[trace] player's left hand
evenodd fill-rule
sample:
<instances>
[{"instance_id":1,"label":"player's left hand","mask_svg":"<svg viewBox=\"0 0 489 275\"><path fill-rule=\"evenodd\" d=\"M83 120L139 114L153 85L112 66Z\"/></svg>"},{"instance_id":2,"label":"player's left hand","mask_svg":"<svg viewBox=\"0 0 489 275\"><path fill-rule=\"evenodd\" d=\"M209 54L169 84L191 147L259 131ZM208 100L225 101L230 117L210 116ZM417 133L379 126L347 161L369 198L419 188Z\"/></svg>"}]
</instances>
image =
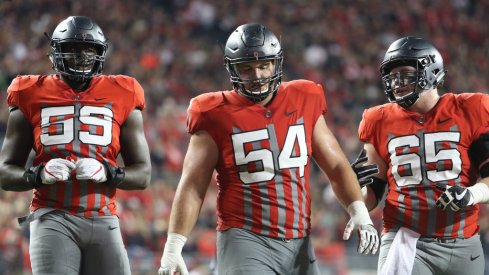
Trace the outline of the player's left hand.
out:
<instances>
[{"instance_id":1,"label":"player's left hand","mask_svg":"<svg viewBox=\"0 0 489 275\"><path fill-rule=\"evenodd\" d=\"M380 242L377 230L374 227L364 203L359 201L355 201L348 207L348 211L351 217L344 231L343 240L348 240L350 237L352 232L356 229L358 233L359 241L357 252L363 254L376 254Z\"/></svg>"},{"instance_id":2,"label":"player's left hand","mask_svg":"<svg viewBox=\"0 0 489 275\"><path fill-rule=\"evenodd\" d=\"M83 159L78 159L76 163L75 162L76 168L76 178L79 180L91 180L97 183L103 182L107 181L107 176L105 166L100 162L95 159L91 158L81 158Z\"/></svg>"},{"instance_id":3,"label":"player's left hand","mask_svg":"<svg viewBox=\"0 0 489 275\"><path fill-rule=\"evenodd\" d=\"M367 153L365 149L362 149L359 154L357 158L354 162L350 164L358 179L361 188L372 183L373 183L373 176L378 173L379 173L379 170L378 165L374 164L366 165L365 164L368 160Z\"/></svg>"},{"instance_id":4,"label":"player's left hand","mask_svg":"<svg viewBox=\"0 0 489 275\"><path fill-rule=\"evenodd\" d=\"M445 210L449 207L455 212L465 208L474 204L473 196L470 190L464 187L456 185L452 186L443 185L436 183L436 188L445 192L439 197L436 202L436 206Z\"/></svg>"}]
</instances>

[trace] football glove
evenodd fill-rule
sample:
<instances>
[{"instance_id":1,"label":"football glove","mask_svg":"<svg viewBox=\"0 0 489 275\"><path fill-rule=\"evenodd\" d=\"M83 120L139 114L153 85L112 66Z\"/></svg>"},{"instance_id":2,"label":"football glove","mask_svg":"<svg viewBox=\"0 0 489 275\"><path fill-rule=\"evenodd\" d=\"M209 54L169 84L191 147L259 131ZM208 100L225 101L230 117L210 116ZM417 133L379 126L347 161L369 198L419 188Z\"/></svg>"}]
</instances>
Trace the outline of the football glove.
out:
<instances>
[{"instance_id":1,"label":"football glove","mask_svg":"<svg viewBox=\"0 0 489 275\"><path fill-rule=\"evenodd\" d=\"M436 206L445 210L449 207L455 212L465 208L474 204L474 199L471 191L467 188L457 185L451 186L443 185L438 183L435 185L437 189L444 191L440 197L436 200Z\"/></svg>"},{"instance_id":2,"label":"football glove","mask_svg":"<svg viewBox=\"0 0 489 275\"><path fill-rule=\"evenodd\" d=\"M75 168L75 164L71 161L65 159L57 158L49 160L45 165L44 168L40 170L40 179L43 184L52 184L59 181L65 181L71 178L71 171Z\"/></svg>"},{"instance_id":3,"label":"football glove","mask_svg":"<svg viewBox=\"0 0 489 275\"><path fill-rule=\"evenodd\" d=\"M168 237L161 260L161 265L158 272L158 275L174 275L175 273L183 275L188 275L189 273L188 271L181 253L187 238L179 234L173 233L168 233Z\"/></svg>"},{"instance_id":4,"label":"football glove","mask_svg":"<svg viewBox=\"0 0 489 275\"><path fill-rule=\"evenodd\" d=\"M358 253L365 254L376 254L378 249L380 240L376 229L375 229L371 220L364 202L360 201L354 201L348 206L347 210L351 217L345 229L343 236L343 240L347 240L350 238L352 231L357 230L359 239L359 243L357 249Z\"/></svg>"},{"instance_id":5,"label":"football glove","mask_svg":"<svg viewBox=\"0 0 489 275\"><path fill-rule=\"evenodd\" d=\"M76 165L76 178L79 180L91 180L94 182L98 183L107 181L107 175L105 166L97 160L92 158L82 158L77 160Z\"/></svg>"},{"instance_id":6,"label":"football glove","mask_svg":"<svg viewBox=\"0 0 489 275\"><path fill-rule=\"evenodd\" d=\"M372 183L373 181L372 177L379 172L378 165L374 164L367 165L363 165L368 161L368 157L366 155L366 150L362 149L359 154L355 162L351 163L351 167L355 173L357 177L360 184L360 187L363 187Z\"/></svg>"}]
</instances>

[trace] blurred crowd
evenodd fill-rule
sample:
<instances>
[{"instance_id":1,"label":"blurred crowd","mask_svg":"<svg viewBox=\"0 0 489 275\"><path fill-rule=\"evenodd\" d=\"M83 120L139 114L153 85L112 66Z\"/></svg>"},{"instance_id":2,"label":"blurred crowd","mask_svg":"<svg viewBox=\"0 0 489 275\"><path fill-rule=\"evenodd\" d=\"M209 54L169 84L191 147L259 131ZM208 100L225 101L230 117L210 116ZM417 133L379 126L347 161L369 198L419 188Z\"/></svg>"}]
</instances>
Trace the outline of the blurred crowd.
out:
<instances>
[{"instance_id":1,"label":"blurred crowd","mask_svg":"<svg viewBox=\"0 0 489 275\"><path fill-rule=\"evenodd\" d=\"M407 1L355 0L269 0L265 1L253 0L226 1L218 0L85 0L2 0L0 6L0 144L3 139L8 113L5 92L11 80L18 74L52 74L51 65L46 55L50 44L43 32L50 34L60 21L70 15L84 15L92 17L103 29L111 44L104 73L129 75L137 78L144 88L147 105L145 116L146 137L150 145L153 170L152 184L146 191L118 192L119 217L134 274L154 274L159 266L171 204L189 137L186 131L186 109L191 98L204 92L231 89L229 78L223 66L223 45L231 31L244 22L261 22L279 36L285 53L284 81L303 77L324 85L328 104L327 121L350 160L354 160L361 146L357 138L357 127L365 108L386 102L380 80L378 68L388 45L399 37L409 35L423 37L433 42L443 55L448 73L443 91L466 92L487 92L489 87L489 25L484 18L489 12L489 0L415 0ZM325 274L346 274L355 269L376 270L375 256L359 258L354 253L356 241L342 242L341 237L347 218L331 191L326 176L314 166L313 181L313 239L317 255ZM27 214L31 192L17 193L0 191L0 274L29 274L28 243L29 230L18 226L15 218ZM184 249L187 265L197 274L208 274L212 268L215 249L215 184L211 186L196 227ZM481 233L484 244L489 230L489 216L481 214ZM377 210L373 213L376 226L380 228L381 213Z\"/></svg>"}]
</instances>

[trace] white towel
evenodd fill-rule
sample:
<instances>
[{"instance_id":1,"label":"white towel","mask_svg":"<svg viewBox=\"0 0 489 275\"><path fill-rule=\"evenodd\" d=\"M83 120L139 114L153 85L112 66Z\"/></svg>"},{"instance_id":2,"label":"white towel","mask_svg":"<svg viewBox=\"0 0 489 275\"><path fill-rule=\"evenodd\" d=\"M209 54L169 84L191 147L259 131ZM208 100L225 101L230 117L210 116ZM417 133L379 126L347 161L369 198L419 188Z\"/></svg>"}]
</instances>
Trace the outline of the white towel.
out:
<instances>
[{"instance_id":1,"label":"white towel","mask_svg":"<svg viewBox=\"0 0 489 275\"><path fill-rule=\"evenodd\" d=\"M401 227L397 232L391 245L385 262L381 271L380 269L379 275L411 275L414 263L416 252L416 245L419 238L420 234L411 230L407 228Z\"/></svg>"}]
</instances>

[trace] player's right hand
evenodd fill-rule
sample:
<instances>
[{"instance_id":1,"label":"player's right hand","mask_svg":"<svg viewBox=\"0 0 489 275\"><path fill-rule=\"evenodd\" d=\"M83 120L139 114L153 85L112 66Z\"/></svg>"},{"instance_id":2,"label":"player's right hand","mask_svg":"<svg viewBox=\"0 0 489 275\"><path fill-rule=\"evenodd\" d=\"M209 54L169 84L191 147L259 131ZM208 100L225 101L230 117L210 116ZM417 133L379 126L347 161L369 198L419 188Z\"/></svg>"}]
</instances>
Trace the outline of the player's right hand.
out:
<instances>
[{"instance_id":1,"label":"player's right hand","mask_svg":"<svg viewBox=\"0 0 489 275\"><path fill-rule=\"evenodd\" d=\"M343 240L348 240L350 237L352 232L356 229L358 233L359 239L358 247L357 248L357 252L363 254L376 254L380 243L379 237L377 231L374 227L364 203L365 202L359 201L355 201L349 205L347 210L351 217L345 228L343 236Z\"/></svg>"},{"instance_id":2,"label":"player's right hand","mask_svg":"<svg viewBox=\"0 0 489 275\"><path fill-rule=\"evenodd\" d=\"M187 238L179 234L173 233L169 233L161 261L161 265L158 271L158 275L175 275L173 274L187 275L189 274L183 258L181 252L184 244Z\"/></svg>"},{"instance_id":3,"label":"player's right hand","mask_svg":"<svg viewBox=\"0 0 489 275\"><path fill-rule=\"evenodd\" d=\"M364 165L368 160L365 149L362 149L359 154L355 162L351 163L351 167L355 173L358 179L361 188L372 183L373 181L372 177L379 172L378 165L374 164L366 165Z\"/></svg>"},{"instance_id":4,"label":"player's right hand","mask_svg":"<svg viewBox=\"0 0 489 275\"><path fill-rule=\"evenodd\" d=\"M59 181L65 181L71 178L71 171L75 168L75 164L68 160L59 158L55 158L48 161L45 165L41 172L40 178L43 184L52 184Z\"/></svg>"}]
</instances>

